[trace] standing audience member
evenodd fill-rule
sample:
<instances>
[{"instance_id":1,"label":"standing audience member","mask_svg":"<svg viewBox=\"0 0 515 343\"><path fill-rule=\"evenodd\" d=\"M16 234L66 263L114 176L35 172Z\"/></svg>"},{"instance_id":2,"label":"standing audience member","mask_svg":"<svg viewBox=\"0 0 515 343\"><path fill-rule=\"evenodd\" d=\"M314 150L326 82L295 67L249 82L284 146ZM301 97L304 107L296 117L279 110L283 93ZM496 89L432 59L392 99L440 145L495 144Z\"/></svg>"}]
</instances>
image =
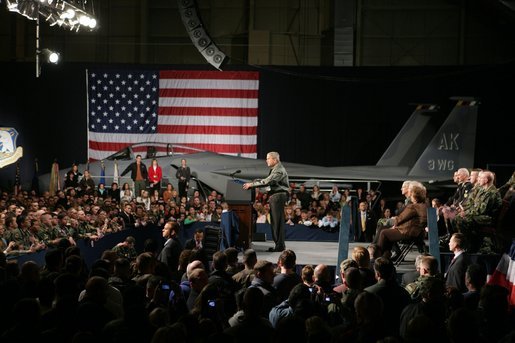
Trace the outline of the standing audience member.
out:
<instances>
[{"instance_id":1,"label":"standing audience member","mask_svg":"<svg viewBox=\"0 0 515 343\"><path fill-rule=\"evenodd\" d=\"M190 178L191 178L191 173L190 169L187 165L186 159L182 159L181 162L181 166L177 169L176 173L176 177L178 180L179 196L180 198L185 197L187 197L188 190Z\"/></svg>"},{"instance_id":2,"label":"standing audience member","mask_svg":"<svg viewBox=\"0 0 515 343\"><path fill-rule=\"evenodd\" d=\"M449 265L445 274L446 284L447 287L452 287L458 290L462 293L466 292L467 288L465 284L465 274L467 269L470 264L470 259L468 255L463 248L465 244L465 238L463 234L459 233L456 233L451 236L449 243L449 249L454 255Z\"/></svg>"},{"instance_id":3,"label":"standing audience member","mask_svg":"<svg viewBox=\"0 0 515 343\"><path fill-rule=\"evenodd\" d=\"M281 302L287 299L291 291L297 284L302 283L301 277L295 272L296 262L296 255L294 251L287 249L282 252L278 259L277 265L280 269L280 273L274 276L273 286L277 291L278 298Z\"/></svg>"},{"instance_id":4,"label":"standing audience member","mask_svg":"<svg viewBox=\"0 0 515 343\"><path fill-rule=\"evenodd\" d=\"M157 158L152 160L152 164L148 169L148 177L150 189L150 193L152 194L156 191L160 192L161 187L162 173L162 169L158 164Z\"/></svg>"},{"instance_id":5,"label":"standing audience member","mask_svg":"<svg viewBox=\"0 0 515 343\"><path fill-rule=\"evenodd\" d=\"M162 235L166 240L165 244L158 257L158 260L163 263L168 267L168 271L170 276L173 281L179 282L178 268L179 262L179 257L182 250L182 246L178 238L180 227L178 223L170 221L166 223L162 230Z\"/></svg>"},{"instance_id":6,"label":"standing audience member","mask_svg":"<svg viewBox=\"0 0 515 343\"><path fill-rule=\"evenodd\" d=\"M146 181L148 177L147 167L142 163L142 159L141 155L136 155L136 161L128 165L126 169L122 172L120 176L122 177L131 171L131 178L134 183L134 197L141 197L141 191L146 188Z\"/></svg>"},{"instance_id":7,"label":"standing audience member","mask_svg":"<svg viewBox=\"0 0 515 343\"><path fill-rule=\"evenodd\" d=\"M382 300L384 307L384 322L385 334L389 336L399 337L400 316L405 307L411 302L410 296L406 290L397 284L395 277L395 268L392 262L385 258L381 257L376 260L374 267L377 283L369 287L365 288L365 291L375 294Z\"/></svg>"},{"instance_id":8,"label":"standing audience member","mask_svg":"<svg viewBox=\"0 0 515 343\"><path fill-rule=\"evenodd\" d=\"M277 293L273 285L274 276L275 276L273 264L271 262L264 260L258 260L254 266L255 276L250 285L249 288L258 288L263 294L263 302L262 315L267 319L271 309L275 306L279 304Z\"/></svg>"}]
</instances>

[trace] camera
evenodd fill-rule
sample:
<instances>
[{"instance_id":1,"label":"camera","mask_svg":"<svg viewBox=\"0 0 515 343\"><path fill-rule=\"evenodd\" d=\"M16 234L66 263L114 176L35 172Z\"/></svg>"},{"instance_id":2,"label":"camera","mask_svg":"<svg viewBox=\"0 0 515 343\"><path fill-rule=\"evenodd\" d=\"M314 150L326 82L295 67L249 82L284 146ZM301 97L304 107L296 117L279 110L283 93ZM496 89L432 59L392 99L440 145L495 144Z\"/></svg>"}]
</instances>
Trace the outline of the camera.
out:
<instances>
[{"instance_id":1,"label":"camera","mask_svg":"<svg viewBox=\"0 0 515 343\"><path fill-rule=\"evenodd\" d=\"M165 283L166 284L162 284L161 287L162 290L169 291L170 289L170 285Z\"/></svg>"},{"instance_id":2,"label":"camera","mask_svg":"<svg viewBox=\"0 0 515 343\"><path fill-rule=\"evenodd\" d=\"M216 304L215 300L208 300L208 306L211 307L215 307L216 305Z\"/></svg>"},{"instance_id":3,"label":"camera","mask_svg":"<svg viewBox=\"0 0 515 343\"><path fill-rule=\"evenodd\" d=\"M314 287L310 287L308 288L310 293L313 293L314 291Z\"/></svg>"},{"instance_id":4,"label":"camera","mask_svg":"<svg viewBox=\"0 0 515 343\"><path fill-rule=\"evenodd\" d=\"M324 300L327 302L331 302L331 297L329 296L325 296Z\"/></svg>"}]
</instances>

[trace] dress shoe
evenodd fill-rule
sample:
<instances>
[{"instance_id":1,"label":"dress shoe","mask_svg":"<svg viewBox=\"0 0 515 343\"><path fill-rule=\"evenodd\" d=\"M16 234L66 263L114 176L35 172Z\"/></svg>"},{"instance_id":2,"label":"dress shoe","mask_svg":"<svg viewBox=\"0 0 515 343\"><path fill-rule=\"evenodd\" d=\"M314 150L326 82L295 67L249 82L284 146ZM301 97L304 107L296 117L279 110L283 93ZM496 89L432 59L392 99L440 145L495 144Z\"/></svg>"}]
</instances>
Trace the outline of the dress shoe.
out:
<instances>
[{"instance_id":1,"label":"dress shoe","mask_svg":"<svg viewBox=\"0 0 515 343\"><path fill-rule=\"evenodd\" d=\"M274 252L277 250L274 248L270 247L270 249L269 247L267 251L270 252Z\"/></svg>"}]
</instances>

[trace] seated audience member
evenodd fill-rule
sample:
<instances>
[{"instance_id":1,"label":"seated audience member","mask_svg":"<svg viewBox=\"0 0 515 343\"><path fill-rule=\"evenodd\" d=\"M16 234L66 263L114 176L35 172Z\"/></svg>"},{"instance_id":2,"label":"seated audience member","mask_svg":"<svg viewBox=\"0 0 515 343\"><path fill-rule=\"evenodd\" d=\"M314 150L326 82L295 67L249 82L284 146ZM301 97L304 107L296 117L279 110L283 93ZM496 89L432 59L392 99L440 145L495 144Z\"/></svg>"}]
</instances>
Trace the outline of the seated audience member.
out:
<instances>
[{"instance_id":1,"label":"seated audience member","mask_svg":"<svg viewBox=\"0 0 515 343\"><path fill-rule=\"evenodd\" d=\"M434 256L429 255L421 257L419 271L420 275L415 281L408 284L405 288L408 292L414 301L421 301L420 289L420 285L429 277L441 279L440 275L438 273L438 260Z\"/></svg>"},{"instance_id":2,"label":"seated audience member","mask_svg":"<svg viewBox=\"0 0 515 343\"><path fill-rule=\"evenodd\" d=\"M332 290L338 293L343 294L348 287L345 276L346 269L347 270L352 267L358 270L359 267L356 261L352 259L344 259L340 264L340 269L339 273L340 279L340 284L336 285ZM360 283L361 281L361 275L360 277Z\"/></svg>"},{"instance_id":3,"label":"seated audience member","mask_svg":"<svg viewBox=\"0 0 515 343\"><path fill-rule=\"evenodd\" d=\"M111 199L118 204L120 201L121 196L120 195L120 190L118 186L118 183L114 182L111 185L111 187L108 192L108 195L111 196Z\"/></svg>"},{"instance_id":4,"label":"seated audience member","mask_svg":"<svg viewBox=\"0 0 515 343\"><path fill-rule=\"evenodd\" d=\"M296 223L298 224L307 226L311 226L312 224L311 220L309 219L308 212L307 210L301 210L300 218L298 222Z\"/></svg>"},{"instance_id":5,"label":"seated audience member","mask_svg":"<svg viewBox=\"0 0 515 343\"><path fill-rule=\"evenodd\" d=\"M137 252L135 248L136 239L132 236L127 236L124 241L119 243L112 249L118 256L122 258L126 258L130 261L134 260L137 256Z\"/></svg>"},{"instance_id":6,"label":"seated audience member","mask_svg":"<svg viewBox=\"0 0 515 343\"><path fill-rule=\"evenodd\" d=\"M194 233L193 238L189 239L185 242L184 249L202 249L204 246L204 232L202 228L197 228Z\"/></svg>"},{"instance_id":7,"label":"seated audience member","mask_svg":"<svg viewBox=\"0 0 515 343\"><path fill-rule=\"evenodd\" d=\"M424 187L416 186L410 186L411 201L398 216L393 218L394 226L388 229L382 230L378 240L378 245L382 252L384 257L390 258L394 260L398 257L400 252L396 251L396 255L392 256L391 251L392 247L395 247L394 243L403 239L415 239L424 233L424 230L427 225L427 207L425 203L426 191Z\"/></svg>"},{"instance_id":8,"label":"seated audience member","mask_svg":"<svg viewBox=\"0 0 515 343\"><path fill-rule=\"evenodd\" d=\"M120 192L120 201L123 202L129 202L133 200L134 198L134 194L130 187L130 186L128 183L124 183Z\"/></svg>"},{"instance_id":9,"label":"seated audience member","mask_svg":"<svg viewBox=\"0 0 515 343\"><path fill-rule=\"evenodd\" d=\"M429 254L423 253L425 254L420 254L416 256L414 264L415 265L415 269L416 270L412 271L405 272L402 276L401 286L404 287L413 282L420 276L420 267L421 261L423 256L429 256Z\"/></svg>"},{"instance_id":10,"label":"seated audience member","mask_svg":"<svg viewBox=\"0 0 515 343\"><path fill-rule=\"evenodd\" d=\"M97 192L98 197L105 199L106 198L108 194L108 190L105 188L105 184L103 183L99 183L97 189L96 194Z\"/></svg>"},{"instance_id":11,"label":"seated audience member","mask_svg":"<svg viewBox=\"0 0 515 343\"><path fill-rule=\"evenodd\" d=\"M324 230L331 231L331 232L336 230L338 226L338 220L335 216L335 212L331 211L329 213L320 220L318 224L320 228L323 228Z\"/></svg>"},{"instance_id":12,"label":"seated audience member","mask_svg":"<svg viewBox=\"0 0 515 343\"><path fill-rule=\"evenodd\" d=\"M286 318L290 318L294 316L296 311L300 313L299 308L304 303L310 303L312 296L312 290L304 284L300 283L293 287L287 298L279 304L271 309L269 316L269 320L273 327L277 327L278 323Z\"/></svg>"},{"instance_id":13,"label":"seated audience member","mask_svg":"<svg viewBox=\"0 0 515 343\"><path fill-rule=\"evenodd\" d=\"M224 252L227 257L227 266L226 271L231 277L242 270L243 269L243 265L238 262L238 251L235 247L230 247L226 249L225 248Z\"/></svg>"},{"instance_id":14,"label":"seated audience member","mask_svg":"<svg viewBox=\"0 0 515 343\"><path fill-rule=\"evenodd\" d=\"M257 261L257 257L256 252L252 249L246 249L243 254L242 261L244 265L244 269L237 273L232 276L233 280L238 284L239 288L245 288L250 286L251 282L254 277L254 267Z\"/></svg>"},{"instance_id":15,"label":"seated audience member","mask_svg":"<svg viewBox=\"0 0 515 343\"><path fill-rule=\"evenodd\" d=\"M307 286L311 288L315 287L314 273L314 269L313 266L308 264L303 267L301 273L301 278L303 283Z\"/></svg>"},{"instance_id":16,"label":"seated audience member","mask_svg":"<svg viewBox=\"0 0 515 343\"><path fill-rule=\"evenodd\" d=\"M481 171L478 176L479 191L475 193L475 197L470 199L470 204L456 216L455 221L457 230L465 235L465 237L469 243L469 247L471 252L479 251L484 252L495 250L492 243L484 240L482 236L478 233L480 227L483 226L493 225L499 210L502 205L502 200L498 191L494 184L494 174L489 171Z\"/></svg>"}]
</instances>

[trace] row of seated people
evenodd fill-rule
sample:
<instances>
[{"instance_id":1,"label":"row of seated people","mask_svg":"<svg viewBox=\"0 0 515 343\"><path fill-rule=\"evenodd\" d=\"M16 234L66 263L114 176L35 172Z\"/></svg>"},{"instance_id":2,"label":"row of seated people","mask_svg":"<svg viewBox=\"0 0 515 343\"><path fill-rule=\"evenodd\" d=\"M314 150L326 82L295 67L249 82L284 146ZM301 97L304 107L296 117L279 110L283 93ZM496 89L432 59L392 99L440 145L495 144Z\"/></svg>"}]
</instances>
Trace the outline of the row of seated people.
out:
<instances>
[{"instance_id":1,"label":"row of seated people","mask_svg":"<svg viewBox=\"0 0 515 343\"><path fill-rule=\"evenodd\" d=\"M396 216L389 219L379 221L372 241L378 244L385 257L392 258L391 251L394 251L393 258L399 257L399 249L396 243L400 240L416 240L421 244L422 240L427 234L427 207L432 206L437 208L439 235L444 236L445 246L452 234L456 232L464 234L468 243L469 252L490 253L497 253L504 252L511 243L512 234L506 233L514 222L512 217L514 209L513 205L515 176L511 178L507 183L498 189L494 184L495 176L491 171L474 171L471 178L469 172L466 168L460 168L456 173L457 189L455 193L449 200L448 205L442 205L438 199L433 199L430 206L426 189L421 183L414 181L406 181L401 188L402 193L406 196L406 205ZM482 232L485 226L490 230L486 233ZM366 227L362 231L366 233Z\"/></svg>"},{"instance_id":2,"label":"row of seated people","mask_svg":"<svg viewBox=\"0 0 515 343\"><path fill-rule=\"evenodd\" d=\"M402 287L397 281L395 268L391 261L383 257L371 258L367 248L359 246L353 250L351 259L341 261L339 278L335 281L327 265L306 265L298 272L295 251L285 249L275 262L259 258L256 251L249 249L241 254L241 263L236 249L215 252L208 262L202 247L184 248L180 245L172 258L167 252L167 245L161 248L150 242L135 258L123 256L116 251L108 250L88 268L82 259L80 249L71 245L46 251L45 266L26 261L21 267L0 257L0 300L3 305L0 323L0 337L3 342L34 341L40 340L67 341L210 342L216 341L255 342L272 342L290 340L298 342L454 342L461 341L498 342L513 335L514 314L507 310L507 289L485 284L486 276L478 267L469 267L465 276L466 292L457 289L438 273L434 256L420 258L419 275ZM171 225L162 232L173 241L178 227ZM170 264L170 258L177 264Z\"/></svg>"},{"instance_id":3,"label":"row of seated people","mask_svg":"<svg viewBox=\"0 0 515 343\"><path fill-rule=\"evenodd\" d=\"M0 249L9 255L15 255L34 252L47 248L56 247L59 241L64 238L75 244L77 239L84 239L97 240L110 233L120 231L127 227L145 227L150 224L161 226L167 221L173 220L186 225L199 221L220 223L223 210L229 210L229 205L225 201L220 205L210 200L210 207L206 204L202 205L195 197L191 203L178 205L173 200L166 204L162 201L146 204L142 198L119 204L108 196L104 198L85 195L78 197L74 197L70 194L66 195L60 191L55 197L45 193L41 196L20 193L19 195L3 193L0 199Z\"/></svg>"}]
</instances>

